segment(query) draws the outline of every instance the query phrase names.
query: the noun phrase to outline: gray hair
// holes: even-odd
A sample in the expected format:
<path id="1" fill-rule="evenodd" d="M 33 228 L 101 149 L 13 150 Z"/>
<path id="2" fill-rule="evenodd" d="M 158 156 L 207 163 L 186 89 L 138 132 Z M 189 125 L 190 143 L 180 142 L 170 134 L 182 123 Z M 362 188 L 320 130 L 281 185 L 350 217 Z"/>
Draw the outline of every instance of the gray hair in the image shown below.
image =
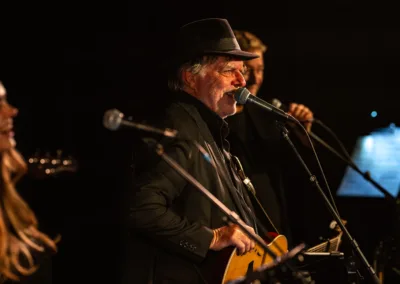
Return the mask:
<path id="1" fill-rule="evenodd" d="M 168 80 L 168 86 L 170 90 L 175 91 L 182 91 L 184 88 L 185 83 L 183 82 L 182 77 L 183 73 L 187 71 L 196 74 L 200 73 L 200 72 L 204 67 L 217 61 L 217 59 L 221 56 L 217 55 L 211 55 L 209 56 L 202 56 L 194 59 L 190 61 L 184 63 L 179 66 Z"/>

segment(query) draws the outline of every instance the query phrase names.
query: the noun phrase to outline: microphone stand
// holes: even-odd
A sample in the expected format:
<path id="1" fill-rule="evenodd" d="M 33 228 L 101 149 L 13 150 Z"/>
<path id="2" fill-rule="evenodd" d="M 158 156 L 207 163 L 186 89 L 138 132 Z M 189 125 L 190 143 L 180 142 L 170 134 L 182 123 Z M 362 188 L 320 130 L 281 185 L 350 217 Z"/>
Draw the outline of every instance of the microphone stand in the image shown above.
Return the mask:
<path id="1" fill-rule="evenodd" d="M 399 196 L 396 198 L 394 197 L 384 188 L 381 185 L 371 178 L 371 175 L 367 170 L 364 174 L 350 158 L 346 158 L 339 153 L 319 137 L 311 132 L 310 135 L 314 140 L 318 142 L 330 151 L 349 166 L 356 172 L 362 176 L 366 181 L 371 183 L 377 189 L 384 194 L 384 199 L 390 204 L 392 212 L 395 215 L 394 220 L 394 227 L 393 231 L 395 235 L 400 233 L 400 228 L 399 224 L 400 218 L 400 201 Z M 384 255 L 383 241 L 381 241 L 378 247 L 375 252 L 374 266 L 378 273 L 380 279 L 383 281 L 384 273 L 384 269 L 380 267 L 385 261 L 381 259 L 381 255 Z M 324 125 L 322 123 L 316 120 L 319 124 Z"/>
<path id="2" fill-rule="evenodd" d="M 326 195 L 319 184 L 317 179 L 315 175 L 313 175 L 309 169 L 288 135 L 288 131 L 282 122 L 277 121 L 277 127 L 281 130 L 282 135 L 291 147 L 295 153 L 295 154 L 308 174 L 310 182 L 316 187 L 324 200 L 329 210 L 333 216 L 339 226 L 343 232 L 349 240 L 354 250 L 369 273 L 374 283 L 380 284 L 380 281 L 371 265 L 368 262 L 355 239 L 352 237 L 334 208 Z"/>
<path id="3" fill-rule="evenodd" d="M 281 263 L 282 259 L 286 260 L 285 257 L 279 257 L 272 251 L 268 247 L 262 238 L 248 229 L 245 223 L 241 219 L 237 213 L 233 211 L 228 208 L 217 198 L 184 169 L 175 161 L 165 153 L 162 145 L 158 143 L 153 139 L 145 138 L 141 139 L 149 146 L 155 148 L 156 153 L 169 165 L 189 182 L 193 185 L 205 196 L 215 205 L 223 212 L 227 219 L 233 223 L 239 226 L 242 231 L 250 238 L 260 245 L 268 254 L 272 256 L 275 264 Z M 304 283 L 311 283 L 306 280 L 300 272 L 285 261 L 284 260 L 284 264 L 293 274 L 293 275 L 299 279 L 302 279 Z"/>

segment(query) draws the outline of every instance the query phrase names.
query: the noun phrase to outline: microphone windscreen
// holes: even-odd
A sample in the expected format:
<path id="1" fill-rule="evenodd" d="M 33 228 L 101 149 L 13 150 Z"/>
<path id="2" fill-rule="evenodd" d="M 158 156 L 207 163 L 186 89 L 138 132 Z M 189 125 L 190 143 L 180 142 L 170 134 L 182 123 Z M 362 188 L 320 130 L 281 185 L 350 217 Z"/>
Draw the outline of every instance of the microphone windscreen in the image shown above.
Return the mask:
<path id="1" fill-rule="evenodd" d="M 119 127 L 122 121 L 123 115 L 119 110 L 115 109 L 111 109 L 107 111 L 106 111 L 103 117 L 103 123 L 104 127 L 110 130 L 117 130 Z"/>
<path id="2" fill-rule="evenodd" d="M 289 111 L 289 107 L 283 104 L 279 99 L 275 98 L 273 98 L 271 103 L 272 105 L 284 111 L 284 112 L 288 112 Z"/>
<path id="3" fill-rule="evenodd" d="M 234 97 L 237 102 L 238 103 L 244 105 L 242 104 L 246 104 L 248 98 L 251 94 L 249 90 L 246 88 L 238 88 L 235 92 Z"/>

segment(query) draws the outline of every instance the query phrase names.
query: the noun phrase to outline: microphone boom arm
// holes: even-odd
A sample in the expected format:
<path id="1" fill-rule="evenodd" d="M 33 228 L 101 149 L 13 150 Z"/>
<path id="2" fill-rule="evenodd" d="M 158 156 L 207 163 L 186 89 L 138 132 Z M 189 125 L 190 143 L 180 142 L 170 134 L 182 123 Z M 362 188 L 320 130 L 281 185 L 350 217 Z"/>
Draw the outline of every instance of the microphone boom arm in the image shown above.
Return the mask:
<path id="1" fill-rule="evenodd" d="M 156 128 L 151 126 L 133 122 L 124 120 L 122 120 L 121 123 L 121 125 L 127 126 L 150 132 L 161 134 L 167 137 L 171 137 L 172 138 L 176 137 L 177 133 L 177 131 L 172 129 L 167 128 L 163 129 Z"/>

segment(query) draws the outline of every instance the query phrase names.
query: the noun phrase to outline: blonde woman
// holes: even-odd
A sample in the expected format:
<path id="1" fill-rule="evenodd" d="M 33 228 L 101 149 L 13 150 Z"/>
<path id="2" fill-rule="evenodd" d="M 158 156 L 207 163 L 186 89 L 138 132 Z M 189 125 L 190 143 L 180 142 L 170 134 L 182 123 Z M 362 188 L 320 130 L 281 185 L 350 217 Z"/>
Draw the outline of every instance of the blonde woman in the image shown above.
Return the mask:
<path id="1" fill-rule="evenodd" d="M 6 90 L 0 80 L 0 284 L 7 280 L 19 282 L 26 276 L 34 275 L 40 265 L 37 260 L 42 255 L 49 252 L 56 252 L 57 248 L 55 242 L 38 229 L 38 223 L 34 213 L 18 193 L 15 187 L 16 182 L 25 174 L 27 167 L 23 158 L 15 148 L 16 144 L 14 139 L 13 124 L 13 119 L 19 111 L 7 102 Z"/>

